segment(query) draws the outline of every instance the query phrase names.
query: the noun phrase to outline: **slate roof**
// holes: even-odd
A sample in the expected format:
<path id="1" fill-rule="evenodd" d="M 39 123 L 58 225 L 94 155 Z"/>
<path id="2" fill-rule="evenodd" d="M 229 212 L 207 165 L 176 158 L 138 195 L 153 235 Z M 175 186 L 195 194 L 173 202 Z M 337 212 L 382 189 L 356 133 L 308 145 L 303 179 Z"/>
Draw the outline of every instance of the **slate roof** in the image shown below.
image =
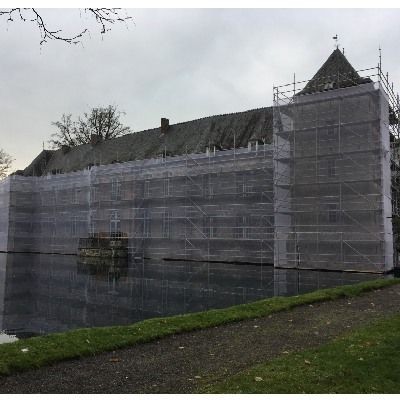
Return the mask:
<path id="1" fill-rule="evenodd" d="M 358 85 L 364 83 L 371 82 L 370 78 L 362 78 L 353 67 L 341 51 L 337 47 L 331 54 L 326 61 L 313 77 L 301 91 L 297 93 L 297 95 L 308 94 L 334 89 Z"/>
<path id="2" fill-rule="evenodd" d="M 24 176 L 37 175 L 44 175 L 48 173 L 64 173 L 84 169 L 90 165 L 105 164 L 158 157 L 166 151 L 167 155 L 182 155 L 186 153 L 200 153 L 205 152 L 207 146 L 215 146 L 219 149 L 229 149 L 234 147 L 234 139 L 236 148 L 247 146 L 249 141 L 264 140 L 268 143 L 272 142 L 273 118 L 272 107 L 267 107 L 241 112 L 207 117 L 191 121 L 170 125 L 168 130 L 165 134 L 161 134 L 160 127 L 130 134 L 94 145 L 86 144 L 71 148 L 66 152 L 62 149 L 55 151 L 47 151 L 45 156 L 41 153 L 23 172 Z"/>
<path id="3" fill-rule="evenodd" d="M 17 171 L 16 175 L 17 174 L 19 175 L 32 176 L 40 176 L 44 174 L 45 174 L 47 164 L 52 157 L 55 152 L 56 151 L 50 150 L 43 150 L 31 163 L 31 164 L 22 171 Z"/>

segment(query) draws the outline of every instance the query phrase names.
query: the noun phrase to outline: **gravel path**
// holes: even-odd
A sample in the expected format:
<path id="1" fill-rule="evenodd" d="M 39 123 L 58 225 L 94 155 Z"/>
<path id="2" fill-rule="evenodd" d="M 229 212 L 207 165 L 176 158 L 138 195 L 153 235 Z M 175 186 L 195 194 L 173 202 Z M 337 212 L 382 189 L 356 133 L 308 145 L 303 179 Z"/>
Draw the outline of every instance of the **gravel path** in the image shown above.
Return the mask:
<path id="1" fill-rule="evenodd" d="M 400 312 L 400 284 L 368 293 L 356 298 L 338 300 L 300 307 L 263 318 L 255 319 L 189 333 L 171 336 L 157 341 L 82 359 L 68 361 L 7 377 L 0 377 L 0 393 L 186 393 L 194 391 L 202 384 L 212 382 L 233 374 L 256 363 L 264 362 L 285 353 L 304 349 L 320 345 L 352 329 Z"/>

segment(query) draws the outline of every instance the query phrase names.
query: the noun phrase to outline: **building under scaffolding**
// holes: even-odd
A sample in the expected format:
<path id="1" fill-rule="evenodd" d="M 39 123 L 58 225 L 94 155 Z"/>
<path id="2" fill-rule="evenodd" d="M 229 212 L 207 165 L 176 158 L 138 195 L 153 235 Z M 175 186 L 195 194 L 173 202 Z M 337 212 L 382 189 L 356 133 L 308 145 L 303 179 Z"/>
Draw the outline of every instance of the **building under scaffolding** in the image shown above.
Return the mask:
<path id="1" fill-rule="evenodd" d="M 136 161 L 97 167 L 78 172 L 37 177 L 10 176 L 7 181 L 11 188 L 8 220 L 9 242 L 3 241 L 3 249 L 7 251 L 76 254 L 80 238 L 126 237 L 131 255 L 152 258 L 163 258 L 238 262 L 273 263 L 273 219 L 272 146 L 256 144 L 251 147 L 204 154 L 188 154 L 184 156 Z"/>
<path id="2" fill-rule="evenodd" d="M 286 267 L 384 271 L 393 268 L 394 245 L 392 227 L 392 215 L 397 215 L 395 196 L 392 196 L 391 163 L 396 168 L 398 160 L 391 156 L 391 148 L 398 144 L 398 100 L 379 68 L 364 71 L 369 75 L 365 78 L 347 67 L 345 72 L 327 76 L 324 68 L 299 92 L 286 86 L 275 88 L 274 101 L 274 179 L 275 201 L 275 267 Z M 344 58 L 337 49 L 331 57 Z M 372 77 L 378 78 L 374 83 Z"/>
<path id="3" fill-rule="evenodd" d="M 274 107 L 209 118 L 168 126 L 164 119 L 161 128 L 132 134 L 107 142 L 89 144 L 56 151 L 44 151 L 23 171 L 4 180 L 0 186 L 0 251 L 76 254 L 80 245 L 93 240 L 125 238 L 132 257 L 273 264 L 279 268 L 297 268 L 383 272 L 392 269 L 397 259 L 393 229 L 397 218 L 398 142 L 398 99 L 380 68 L 356 72 L 339 50 L 335 50 L 311 81 L 292 84 L 274 88 Z"/>

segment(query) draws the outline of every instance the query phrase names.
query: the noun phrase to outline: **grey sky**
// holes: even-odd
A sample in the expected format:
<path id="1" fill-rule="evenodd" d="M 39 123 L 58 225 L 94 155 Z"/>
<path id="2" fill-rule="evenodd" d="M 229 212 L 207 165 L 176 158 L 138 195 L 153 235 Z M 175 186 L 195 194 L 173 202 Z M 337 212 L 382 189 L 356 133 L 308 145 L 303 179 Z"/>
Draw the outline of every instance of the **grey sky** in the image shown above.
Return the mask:
<path id="1" fill-rule="evenodd" d="M 161 116 L 169 118 L 172 124 L 205 116 L 246 110 L 272 105 L 272 85 L 290 82 L 295 71 L 297 79 L 310 79 L 333 50 L 333 35 L 337 33 L 346 55 L 356 69 L 378 65 L 378 44 L 383 48 L 383 64 L 397 87 L 400 79 L 400 67 L 398 49 L 400 10 L 342 10 L 210 9 L 165 9 L 135 9 L 127 10 L 137 25 L 117 26 L 102 39 L 94 22 L 77 10 L 43 10 L 53 26 L 76 32 L 84 25 L 89 25 L 92 35 L 83 39 L 83 47 L 52 42 L 39 47 L 40 39 L 34 25 L 18 22 L 7 24 L 5 19 L 0 20 L 0 53 L 2 76 L 0 87 L 0 146 L 15 158 L 14 169 L 23 169 L 39 152 L 55 130 L 50 123 L 59 119 L 63 113 L 71 113 L 76 116 L 95 106 L 114 104 L 127 113 L 122 121 L 136 131 L 159 126 Z"/>

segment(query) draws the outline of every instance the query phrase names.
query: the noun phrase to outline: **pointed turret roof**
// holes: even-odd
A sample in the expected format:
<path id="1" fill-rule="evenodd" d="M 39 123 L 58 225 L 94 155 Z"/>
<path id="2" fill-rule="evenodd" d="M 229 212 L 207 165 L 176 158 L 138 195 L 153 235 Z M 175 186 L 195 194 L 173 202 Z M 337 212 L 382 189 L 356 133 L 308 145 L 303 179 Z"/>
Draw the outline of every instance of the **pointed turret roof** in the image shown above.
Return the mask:
<path id="1" fill-rule="evenodd" d="M 298 95 L 303 94 L 307 94 L 344 87 L 353 86 L 372 81 L 368 78 L 362 78 L 353 67 L 341 51 L 337 47 L 331 54 L 326 61 L 313 77 L 301 91 L 296 94 Z"/>

